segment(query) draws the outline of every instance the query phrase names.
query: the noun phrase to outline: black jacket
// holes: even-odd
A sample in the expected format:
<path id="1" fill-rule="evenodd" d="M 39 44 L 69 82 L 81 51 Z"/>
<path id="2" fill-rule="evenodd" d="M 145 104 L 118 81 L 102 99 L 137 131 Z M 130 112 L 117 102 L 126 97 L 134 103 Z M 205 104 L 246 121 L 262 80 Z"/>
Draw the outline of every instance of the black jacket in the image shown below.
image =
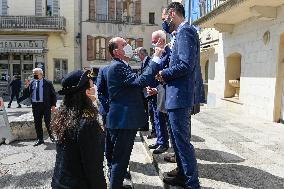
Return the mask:
<path id="1" fill-rule="evenodd" d="M 12 88 L 12 93 L 19 93 L 21 90 L 21 80 L 20 79 L 17 79 L 13 80 L 10 84 L 11 90 Z"/>
<path id="2" fill-rule="evenodd" d="M 103 166 L 103 162 L 104 158 L 103 153 L 102 134 L 102 130 L 95 118 L 85 118 L 83 117 L 80 121 L 79 127 L 70 132 L 65 132 L 65 140 L 64 144 L 57 143 L 57 151 L 55 167 L 51 185 L 53 189 L 61 189 L 65 188 L 72 189 L 106 189 L 106 183 L 104 175 Z"/>
<path id="3" fill-rule="evenodd" d="M 56 106 L 57 99 L 55 90 L 53 85 L 52 82 L 46 79 L 43 79 L 43 101 L 45 106 L 47 107 Z M 27 98 L 32 97 L 33 91 L 34 80 L 35 81 L 34 79 L 30 84 L 28 88 L 25 88 L 23 92 L 23 96 L 21 98 L 20 96 L 20 101 L 22 101 L 26 99 Z"/>

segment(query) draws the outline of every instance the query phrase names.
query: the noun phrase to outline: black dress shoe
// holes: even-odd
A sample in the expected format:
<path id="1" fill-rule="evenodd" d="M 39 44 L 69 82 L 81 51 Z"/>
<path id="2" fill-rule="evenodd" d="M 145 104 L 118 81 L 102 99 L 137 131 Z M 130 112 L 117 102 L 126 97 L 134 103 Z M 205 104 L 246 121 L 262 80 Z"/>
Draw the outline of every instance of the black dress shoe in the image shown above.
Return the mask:
<path id="1" fill-rule="evenodd" d="M 176 159 L 175 154 L 173 155 L 168 155 L 164 157 L 164 159 L 166 162 L 175 163 L 176 163 Z"/>
<path id="2" fill-rule="evenodd" d="M 20 103 L 17 107 L 17 108 L 21 108 L 21 107 Z"/>
<path id="3" fill-rule="evenodd" d="M 156 133 L 151 132 L 147 137 L 147 139 L 149 139 L 156 138 L 156 136 L 157 138 Z"/>
<path id="4" fill-rule="evenodd" d="M 159 145 L 157 144 L 152 144 L 148 146 L 150 150 L 151 149 L 155 149 L 158 148 Z"/>
<path id="5" fill-rule="evenodd" d="M 48 136 L 50 137 L 51 142 L 55 142 L 56 141 L 54 136 L 52 135 Z"/>
<path id="6" fill-rule="evenodd" d="M 179 186 L 185 188 L 185 182 L 186 182 L 184 178 L 177 176 L 175 177 L 165 177 L 163 178 L 163 182 L 169 185 L 174 186 Z"/>
<path id="7" fill-rule="evenodd" d="M 163 153 L 168 150 L 168 147 L 166 146 L 159 145 L 153 152 L 153 154 L 159 154 Z"/>
<path id="8" fill-rule="evenodd" d="M 175 169 L 171 170 L 171 171 L 166 173 L 167 176 L 170 177 L 176 177 L 178 175 L 179 169 L 177 166 Z"/>
<path id="9" fill-rule="evenodd" d="M 45 143 L 44 142 L 43 140 L 39 140 L 32 146 L 38 146 Z"/>

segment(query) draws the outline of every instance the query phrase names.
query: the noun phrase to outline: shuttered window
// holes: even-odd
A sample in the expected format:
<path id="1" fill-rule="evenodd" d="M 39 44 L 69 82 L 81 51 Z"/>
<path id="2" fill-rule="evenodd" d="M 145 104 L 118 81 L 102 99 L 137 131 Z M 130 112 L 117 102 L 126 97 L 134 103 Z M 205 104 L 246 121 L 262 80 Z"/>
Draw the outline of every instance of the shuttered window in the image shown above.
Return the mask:
<path id="1" fill-rule="evenodd" d="M 41 0 L 35 0 L 35 15 L 38 16 L 42 16 L 43 14 L 43 1 Z"/>
<path id="2" fill-rule="evenodd" d="M 87 60 L 90 61 L 95 60 L 95 50 L 94 41 L 94 37 L 93 37 L 89 35 L 87 37 Z"/>
<path id="3" fill-rule="evenodd" d="M 116 12 L 115 7 L 115 1 L 117 0 L 109 0 L 108 9 L 108 19 L 111 20 L 115 20 L 115 16 Z"/>
<path id="4" fill-rule="evenodd" d="M 95 58 L 97 60 L 106 60 L 106 39 L 103 37 L 95 37 L 95 53 L 96 51 Z"/>
<path id="5" fill-rule="evenodd" d="M 8 15 L 8 11 L 7 13 L 8 10 L 7 8 L 8 8 L 7 2 L 8 4 L 7 0 L 0 0 L 0 7 L 1 11 L 0 9 L 0 15 Z"/>
<path id="6" fill-rule="evenodd" d="M 96 15 L 95 17 L 96 13 L 95 2 L 97 0 L 89 0 L 89 19 L 91 20 L 95 20 L 96 19 Z"/>
<path id="7" fill-rule="evenodd" d="M 135 7 L 134 22 L 137 23 L 141 23 L 141 0 L 137 0 L 136 2 L 135 0 Z"/>
<path id="8" fill-rule="evenodd" d="M 52 16 L 59 16 L 60 14 L 59 10 L 60 10 L 59 4 L 59 0 L 52 0 Z"/>

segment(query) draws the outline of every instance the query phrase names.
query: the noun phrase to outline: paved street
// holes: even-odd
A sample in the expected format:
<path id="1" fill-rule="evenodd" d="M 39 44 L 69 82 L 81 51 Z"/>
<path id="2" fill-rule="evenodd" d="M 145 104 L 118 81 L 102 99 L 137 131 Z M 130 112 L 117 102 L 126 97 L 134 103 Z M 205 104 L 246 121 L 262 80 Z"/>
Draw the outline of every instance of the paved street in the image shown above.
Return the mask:
<path id="1" fill-rule="evenodd" d="M 196 150 L 202 187 L 206 189 L 235 189 L 239 188 L 268 189 L 284 189 L 284 125 L 269 122 L 250 117 L 242 116 L 232 113 L 230 113 L 223 109 L 209 109 L 203 108 L 201 113 L 193 117 L 192 126 L 192 140 Z M 19 141 L 15 142 L 10 145 L 0 145 L 0 189 L 21 188 L 50 188 L 51 176 L 52 176 L 55 157 L 55 145 L 47 139 L 46 144 L 38 147 L 32 147 L 33 141 Z M 143 144 L 138 134 L 131 159 L 130 168 L 134 189 L 169 188 L 163 185 L 160 179 L 163 173 L 175 167 L 175 164 L 167 164 L 162 160 L 164 155 L 156 155 L 152 156 L 151 152 L 145 146 L 154 142 L 154 140 L 145 140 L 145 136 Z M 30 108 L 24 108 L 22 109 L 8 109 L 8 115 L 21 115 L 21 111 L 25 112 L 30 110 Z"/>

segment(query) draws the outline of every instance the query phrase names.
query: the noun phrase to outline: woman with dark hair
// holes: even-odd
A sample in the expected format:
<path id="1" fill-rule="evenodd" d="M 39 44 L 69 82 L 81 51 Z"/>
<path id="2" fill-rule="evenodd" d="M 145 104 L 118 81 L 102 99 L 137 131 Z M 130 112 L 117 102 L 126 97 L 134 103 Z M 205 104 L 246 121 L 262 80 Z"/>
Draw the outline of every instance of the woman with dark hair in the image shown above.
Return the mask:
<path id="1" fill-rule="evenodd" d="M 64 78 L 62 82 L 62 88 L 58 93 L 65 96 L 62 104 L 55 114 L 51 123 L 51 127 L 53 132 L 57 138 L 57 142 L 56 149 L 57 151 L 55 167 L 51 185 L 53 189 L 59 189 L 63 188 L 74 189 L 106 189 L 106 184 L 103 167 L 103 151 L 102 138 L 103 131 L 98 121 L 98 109 L 92 104 L 96 99 L 94 85 L 92 79 L 92 73 L 89 71 L 73 71 Z"/>

